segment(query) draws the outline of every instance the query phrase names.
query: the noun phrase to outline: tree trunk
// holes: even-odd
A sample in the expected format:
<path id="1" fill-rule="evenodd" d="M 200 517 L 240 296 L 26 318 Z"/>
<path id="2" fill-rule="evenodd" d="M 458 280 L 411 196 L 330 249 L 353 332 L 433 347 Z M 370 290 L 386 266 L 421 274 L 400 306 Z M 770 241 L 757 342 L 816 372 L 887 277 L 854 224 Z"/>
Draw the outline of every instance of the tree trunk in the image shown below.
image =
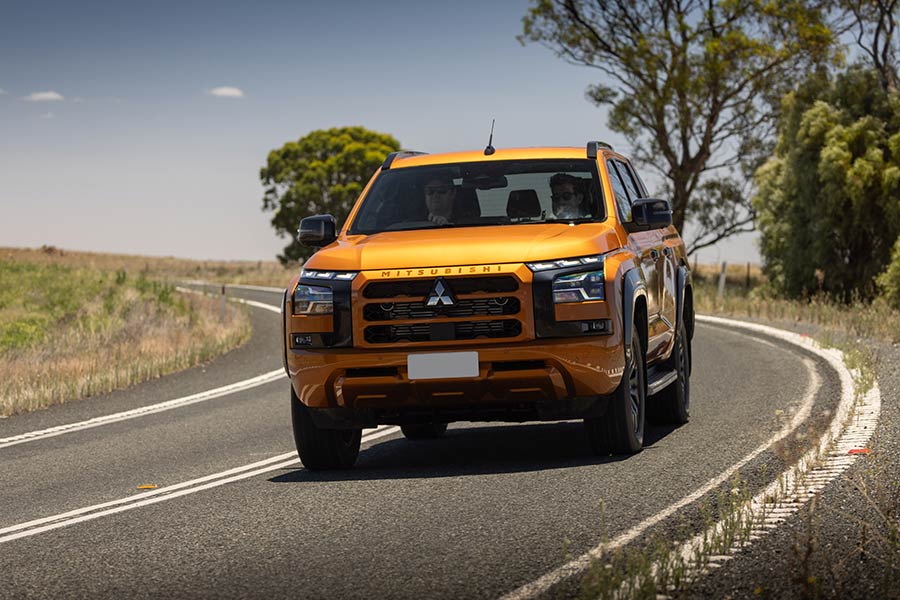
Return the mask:
<path id="1" fill-rule="evenodd" d="M 673 213 L 673 223 L 679 232 L 683 232 L 683 227 L 689 199 L 689 194 L 687 190 L 686 181 L 677 175 L 672 179 L 673 185 L 672 207 Z"/>

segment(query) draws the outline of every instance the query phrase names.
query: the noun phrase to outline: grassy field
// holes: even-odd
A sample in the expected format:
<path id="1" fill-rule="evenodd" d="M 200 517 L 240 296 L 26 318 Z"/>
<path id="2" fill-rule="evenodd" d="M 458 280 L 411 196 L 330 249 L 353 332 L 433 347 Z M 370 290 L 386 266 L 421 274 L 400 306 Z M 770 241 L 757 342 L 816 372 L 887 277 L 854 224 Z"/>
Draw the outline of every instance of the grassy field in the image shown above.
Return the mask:
<path id="1" fill-rule="evenodd" d="M 766 321 L 776 324 L 807 324 L 815 326 L 819 334 L 828 337 L 825 341 L 839 343 L 865 338 L 895 343 L 900 341 L 900 312 L 894 310 L 881 298 L 870 303 L 856 302 L 849 304 L 840 304 L 818 294 L 806 299 L 794 300 L 775 297 L 768 289 L 764 275 L 758 267 L 751 265 L 748 286 L 747 265 L 729 265 L 726 274 L 726 282 L 722 296 L 718 295 L 719 266 L 700 264 L 693 272 L 696 311 L 700 313 Z"/>
<path id="2" fill-rule="evenodd" d="M 272 265 L 220 263 L 199 263 L 182 260 L 61 252 L 54 249 L 35 250 L 3 249 L 0 253 L 0 417 L 106 392 L 198 364 L 240 345 L 250 336 L 249 318 L 243 307 L 229 305 L 223 323 L 220 303 L 214 299 L 175 292 L 174 281 L 180 277 L 242 277 L 261 282 L 274 272 Z"/>
<path id="3" fill-rule="evenodd" d="M 91 268 L 107 272 L 125 271 L 131 276 L 143 275 L 147 279 L 164 281 L 203 280 L 212 282 L 280 287 L 286 287 L 294 273 L 299 270 L 298 264 L 285 267 L 276 261 L 205 261 L 166 257 L 151 257 L 132 255 L 93 253 L 65 250 L 45 246 L 35 249 L 0 247 L 0 260 L 4 261 L 56 267 Z"/>

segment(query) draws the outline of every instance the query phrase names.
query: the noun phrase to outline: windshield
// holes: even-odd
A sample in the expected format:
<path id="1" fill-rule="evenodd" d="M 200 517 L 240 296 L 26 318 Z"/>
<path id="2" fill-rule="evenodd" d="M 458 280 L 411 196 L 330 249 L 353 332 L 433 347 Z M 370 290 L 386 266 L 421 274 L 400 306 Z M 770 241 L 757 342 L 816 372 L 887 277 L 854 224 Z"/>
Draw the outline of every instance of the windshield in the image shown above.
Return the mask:
<path id="1" fill-rule="evenodd" d="M 525 160 L 478 162 L 404 168 L 382 172 L 373 184 L 351 226 L 350 234 L 373 234 L 378 232 L 446 227 L 462 227 L 532 223 L 603 221 L 605 217 L 595 161 L 584 159 L 562 160 Z"/>

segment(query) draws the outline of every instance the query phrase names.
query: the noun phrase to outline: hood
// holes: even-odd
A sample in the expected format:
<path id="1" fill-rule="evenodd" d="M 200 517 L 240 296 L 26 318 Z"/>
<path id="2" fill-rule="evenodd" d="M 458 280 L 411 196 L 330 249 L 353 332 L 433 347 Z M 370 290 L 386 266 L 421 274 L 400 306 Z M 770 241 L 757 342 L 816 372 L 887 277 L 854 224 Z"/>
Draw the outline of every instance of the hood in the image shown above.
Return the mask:
<path id="1" fill-rule="evenodd" d="M 572 225 L 561 223 L 545 223 L 478 227 L 468 227 L 384 232 L 371 235 L 342 236 L 338 241 L 316 252 L 304 265 L 308 269 L 357 271 L 462 265 L 520 263 L 604 253 L 620 246 L 615 230 L 609 225 L 602 223 L 587 223 Z"/>

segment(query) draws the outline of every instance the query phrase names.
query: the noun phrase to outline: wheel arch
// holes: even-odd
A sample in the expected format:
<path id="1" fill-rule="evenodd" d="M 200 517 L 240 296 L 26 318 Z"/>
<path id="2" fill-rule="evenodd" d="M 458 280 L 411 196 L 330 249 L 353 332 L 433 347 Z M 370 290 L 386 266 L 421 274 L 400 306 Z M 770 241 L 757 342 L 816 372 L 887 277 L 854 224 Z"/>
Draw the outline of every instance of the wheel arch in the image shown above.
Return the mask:
<path id="1" fill-rule="evenodd" d="M 631 344 L 633 335 L 635 335 L 635 325 L 637 325 L 637 333 L 640 341 L 642 352 L 646 355 L 648 342 L 647 329 L 648 325 L 647 316 L 647 307 L 646 286 L 639 269 L 635 268 L 625 273 L 623 284 L 623 295 L 622 299 L 623 309 L 623 344 L 627 347 Z"/>

